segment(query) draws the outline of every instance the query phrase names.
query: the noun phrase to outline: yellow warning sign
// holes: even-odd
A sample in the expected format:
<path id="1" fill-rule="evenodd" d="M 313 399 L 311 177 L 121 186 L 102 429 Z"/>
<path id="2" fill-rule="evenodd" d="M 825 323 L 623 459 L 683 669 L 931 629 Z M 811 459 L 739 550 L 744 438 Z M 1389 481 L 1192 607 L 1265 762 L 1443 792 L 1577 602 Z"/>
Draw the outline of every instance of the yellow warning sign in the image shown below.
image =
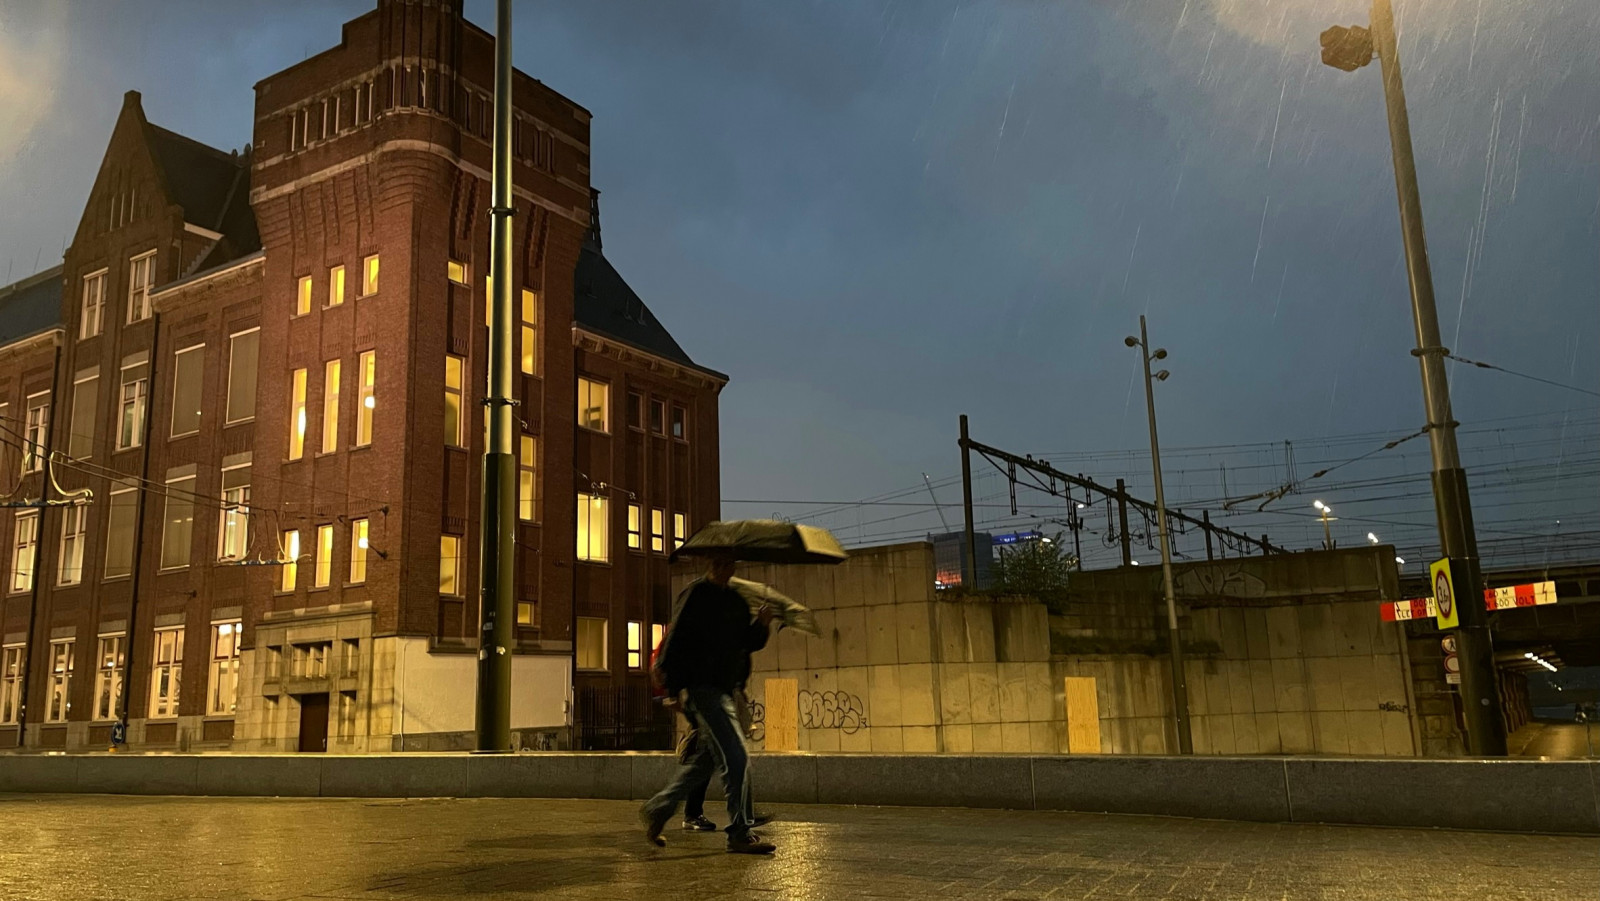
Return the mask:
<path id="1" fill-rule="evenodd" d="M 1459 612 L 1457 595 L 1454 589 L 1450 561 L 1447 557 L 1430 565 L 1430 576 L 1434 594 L 1438 628 L 1443 629 L 1453 629 L 1459 627 Z"/>

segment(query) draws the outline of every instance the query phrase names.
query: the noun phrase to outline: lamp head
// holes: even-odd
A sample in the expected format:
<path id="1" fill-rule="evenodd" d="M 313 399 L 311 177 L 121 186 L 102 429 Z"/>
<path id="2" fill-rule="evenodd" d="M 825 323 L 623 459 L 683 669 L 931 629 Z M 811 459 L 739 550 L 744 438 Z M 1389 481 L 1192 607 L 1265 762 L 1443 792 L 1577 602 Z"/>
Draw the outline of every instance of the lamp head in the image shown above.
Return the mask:
<path id="1" fill-rule="evenodd" d="M 1131 348 L 1138 346 L 1139 342 L 1138 339 L 1132 336 L 1125 337 L 1125 345 Z"/>
<path id="2" fill-rule="evenodd" d="M 1162 370 L 1154 374 L 1154 378 L 1158 381 L 1165 381 L 1170 375 L 1169 371 L 1165 370 Z"/>
<path id="3" fill-rule="evenodd" d="M 1157 360 L 1161 360 L 1166 358 L 1168 354 L 1167 350 L 1163 348 L 1158 348 L 1153 355 L 1153 359 Z"/>

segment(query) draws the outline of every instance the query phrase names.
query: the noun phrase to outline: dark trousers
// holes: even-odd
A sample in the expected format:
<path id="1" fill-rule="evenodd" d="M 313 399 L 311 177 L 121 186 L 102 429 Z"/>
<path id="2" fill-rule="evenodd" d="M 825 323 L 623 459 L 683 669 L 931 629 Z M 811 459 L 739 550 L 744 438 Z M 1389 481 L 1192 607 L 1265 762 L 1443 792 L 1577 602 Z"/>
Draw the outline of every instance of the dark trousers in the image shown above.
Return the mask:
<path id="1" fill-rule="evenodd" d="M 741 835 L 749 831 L 748 792 L 748 770 L 749 758 L 731 695 L 715 688 L 700 687 L 687 690 L 685 711 L 695 725 L 700 748 L 689 762 L 679 766 L 671 781 L 644 805 L 646 811 L 653 816 L 664 814 L 669 817 L 679 804 L 697 795 L 702 808 L 706 788 L 715 769 L 722 769 L 729 821 L 726 831 L 733 835 Z"/>

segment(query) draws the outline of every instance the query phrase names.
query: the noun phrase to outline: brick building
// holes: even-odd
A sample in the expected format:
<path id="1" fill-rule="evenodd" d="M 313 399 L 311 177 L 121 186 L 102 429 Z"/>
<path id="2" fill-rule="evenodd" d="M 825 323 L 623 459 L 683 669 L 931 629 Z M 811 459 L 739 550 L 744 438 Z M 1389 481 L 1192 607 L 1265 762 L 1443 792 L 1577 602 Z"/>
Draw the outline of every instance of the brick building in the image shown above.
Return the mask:
<path id="1" fill-rule="evenodd" d="M 482 420 L 486 376 L 493 37 L 462 18 L 460 0 L 379 0 L 376 9 L 346 24 L 339 45 L 257 83 L 253 141 L 241 152 L 221 152 L 147 122 L 137 93 L 128 93 L 76 234 L 59 267 L 0 290 L 0 498 L 6 584 L 0 595 L 0 747 L 104 747 L 125 694 L 132 747 L 356 751 L 469 747 L 474 725 Z M 727 377 L 692 361 L 602 254 L 596 193 L 588 183 L 589 112 L 519 71 L 515 76 L 515 252 L 520 402 L 517 623 L 512 725 L 524 746 L 639 744 L 650 732 L 645 673 L 651 642 L 670 607 L 666 552 L 719 509 L 717 396 Z"/>

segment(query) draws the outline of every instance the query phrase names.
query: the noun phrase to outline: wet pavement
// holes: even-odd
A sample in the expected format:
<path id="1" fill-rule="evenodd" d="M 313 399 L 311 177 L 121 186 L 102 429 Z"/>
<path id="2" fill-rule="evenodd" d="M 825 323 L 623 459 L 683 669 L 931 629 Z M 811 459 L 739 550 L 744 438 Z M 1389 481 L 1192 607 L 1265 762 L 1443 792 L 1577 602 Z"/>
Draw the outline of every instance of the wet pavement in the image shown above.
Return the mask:
<path id="1" fill-rule="evenodd" d="M 72 796 L 0 796 L 0 898 L 9 901 L 146 901 L 354 899 L 746 899 L 1134 899 L 1252 901 L 1256 899 L 1594 901 L 1600 897 L 1600 838 L 1232 822 L 1043 812 L 778 806 L 781 821 L 763 831 L 780 849 L 772 859 L 724 854 L 721 835 L 670 833 L 667 849 L 651 849 L 637 827 L 635 803 L 605 801 L 233 799 Z"/>

